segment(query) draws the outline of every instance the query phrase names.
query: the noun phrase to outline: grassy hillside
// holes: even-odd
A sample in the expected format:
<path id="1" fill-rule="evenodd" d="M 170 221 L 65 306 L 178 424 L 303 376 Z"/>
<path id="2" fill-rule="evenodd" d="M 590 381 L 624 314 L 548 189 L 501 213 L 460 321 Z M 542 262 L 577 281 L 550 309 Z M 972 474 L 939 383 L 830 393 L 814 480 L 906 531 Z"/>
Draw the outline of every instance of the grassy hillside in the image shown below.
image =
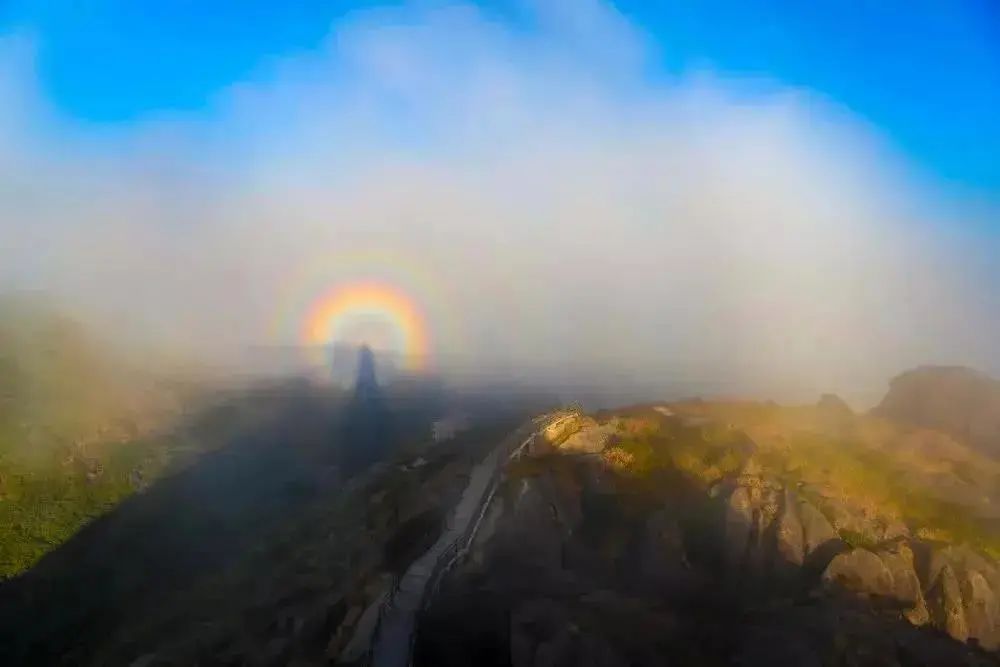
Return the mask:
<path id="1" fill-rule="evenodd" d="M 39 557 L 67 539 L 92 517 L 102 513 L 157 475 L 165 465 L 165 443 L 157 431 L 177 414 L 178 391 L 132 368 L 71 318 L 20 300 L 0 299 L 0 578 L 8 577 L 30 567 Z"/>
<path id="2" fill-rule="evenodd" d="M 868 546 L 903 532 L 932 541 L 970 544 L 1000 558 L 1000 535 L 996 529 L 1000 508 L 1000 463 L 945 434 L 901 425 L 870 415 L 833 414 L 819 406 L 782 407 L 772 403 L 696 401 L 669 405 L 670 420 L 647 410 L 619 420 L 619 443 L 603 452 L 607 461 L 639 478 L 659 468 L 679 469 L 706 486 L 740 471 L 755 470 L 793 486 L 825 513 L 846 542 Z"/>

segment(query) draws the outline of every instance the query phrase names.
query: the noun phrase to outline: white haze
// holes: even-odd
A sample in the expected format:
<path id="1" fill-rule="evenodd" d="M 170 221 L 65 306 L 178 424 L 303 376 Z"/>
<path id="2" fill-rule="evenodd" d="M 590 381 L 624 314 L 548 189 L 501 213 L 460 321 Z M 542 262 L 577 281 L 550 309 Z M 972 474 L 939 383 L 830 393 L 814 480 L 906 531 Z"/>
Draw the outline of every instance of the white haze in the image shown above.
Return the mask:
<path id="1" fill-rule="evenodd" d="M 35 81 L 32 35 L 0 38 L 0 280 L 5 288 L 49 292 L 127 336 L 164 340 L 211 356 L 256 345 L 293 344 L 296 304 L 320 284 L 386 270 L 341 260 L 362 253 L 405 258 L 391 276 L 427 305 L 438 369 L 666 387 L 680 378 L 760 393 L 879 390 L 889 375 L 921 362 L 964 363 L 994 371 L 1000 326 L 996 243 L 893 154 L 874 128 L 808 91 L 696 72 L 673 79 L 650 75 L 656 55 L 641 32 L 606 5 L 594 3 L 541 3 L 525 10 L 533 30 L 520 30 L 470 6 L 361 12 L 332 27 L 323 50 L 266 62 L 253 77 L 218 94 L 206 115 L 165 114 L 125 128 L 79 125 L 48 106 Z"/>

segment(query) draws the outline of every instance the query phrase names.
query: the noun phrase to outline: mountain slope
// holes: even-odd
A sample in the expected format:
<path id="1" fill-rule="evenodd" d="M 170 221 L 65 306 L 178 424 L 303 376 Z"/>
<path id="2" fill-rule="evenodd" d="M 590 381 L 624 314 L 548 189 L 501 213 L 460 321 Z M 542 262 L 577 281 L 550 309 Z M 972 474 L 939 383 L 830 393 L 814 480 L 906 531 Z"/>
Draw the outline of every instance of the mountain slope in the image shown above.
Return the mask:
<path id="1" fill-rule="evenodd" d="M 77 322 L 53 310 L 10 298 L 0 300 L 0 545 L 0 579 L 23 571 L 48 551 L 65 540 L 90 519 L 108 510 L 162 471 L 166 463 L 163 430 L 178 417 L 185 390 L 179 383 L 140 371 Z"/>
<path id="2" fill-rule="evenodd" d="M 628 410 L 579 419 L 577 426 L 534 448 L 530 457 L 510 469 L 504 496 L 494 507 L 466 565 L 446 580 L 419 633 L 416 665 L 494 664 L 521 667 L 547 664 L 635 665 L 910 664 L 933 665 L 994 664 L 997 657 L 980 651 L 1000 646 L 1000 564 L 964 539 L 971 536 L 992 544 L 993 535 L 977 523 L 967 535 L 955 532 L 951 518 L 912 512 L 881 487 L 890 479 L 899 488 L 915 463 L 894 448 L 905 432 L 890 424 L 821 407 L 781 408 L 772 404 L 689 402 Z M 917 534 L 929 526 L 948 534 L 941 540 L 924 539 Z M 913 498 L 934 498 L 935 488 L 913 487 Z"/>
<path id="3" fill-rule="evenodd" d="M 939 430 L 967 442 L 981 451 L 994 456 L 1000 455 L 1000 381 L 968 368 L 939 366 L 924 366 L 899 375 L 891 381 L 890 390 L 874 413 L 906 424 Z"/>

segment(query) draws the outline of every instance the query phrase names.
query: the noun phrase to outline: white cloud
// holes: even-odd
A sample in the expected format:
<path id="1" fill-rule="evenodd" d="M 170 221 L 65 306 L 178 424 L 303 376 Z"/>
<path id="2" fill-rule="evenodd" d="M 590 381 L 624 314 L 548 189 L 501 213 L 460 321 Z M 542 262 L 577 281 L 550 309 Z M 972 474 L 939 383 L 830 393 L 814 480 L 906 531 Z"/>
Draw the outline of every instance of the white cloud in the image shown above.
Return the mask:
<path id="1" fill-rule="evenodd" d="M 755 90 L 702 73 L 666 85 L 645 80 L 649 43 L 624 18 L 601 3 L 525 3 L 530 31 L 468 5 L 360 13 L 333 27 L 323 50 L 268 63 L 255 77 L 221 93 L 205 115 L 160 118 L 94 138 L 67 119 L 55 124 L 35 97 L 28 58 L 0 55 L 4 95 L 43 112 L 0 117 L 0 137 L 32 137 L 32 141 L 0 142 L 4 205 L 0 220 L 0 276 L 8 285 L 43 287 L 113 319 L 132 333 L 154 332 L 208 349 L 278 341 L 293 328 L 297 302 L 323 283 L 374 273 L 387 274 L 426 302 L 442 362 L 473 359 L 484 368 L 571 369 L 583 375 L 646 374 L 653 383 L 681 365 L 762 388 L 795 382 L 808 387 L 855 389 L 906 365 L 930 360 L 988 364 L 999 328 L 996 305 L 976 296 L 983 289 L 961 260 L 970 243 L 935 249 L 934 222 L 912 217 L 917 195 L 871 129 L 807 92 L 770 86 Z M 355 261 L 350 258 L 372 253 L 397 260 Z"/>

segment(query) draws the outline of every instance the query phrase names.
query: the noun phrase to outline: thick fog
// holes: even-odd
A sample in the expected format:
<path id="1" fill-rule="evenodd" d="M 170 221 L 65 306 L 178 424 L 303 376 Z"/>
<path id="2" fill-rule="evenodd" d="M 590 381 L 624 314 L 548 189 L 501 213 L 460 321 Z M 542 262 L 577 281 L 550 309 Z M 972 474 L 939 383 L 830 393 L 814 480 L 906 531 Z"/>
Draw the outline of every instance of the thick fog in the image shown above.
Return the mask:
<path id="1" fill-rule="evenodd" d="M 361 11 L 332 26 L 322 50 L 274 59 L 213 99 L 210 114 L 167 113 L 114 128 L 67 119 L 46 99 L 35 78 L 37 45 L 29 32 L 0 37 L 0 280 L 5 289 L 52 295 L 116 334 L 178 346 L 195 354 L 224 356 L 261 346 L 293 346 L 309 303 L 331 285 L 365 278 L 390 282 L 411 295 L 426 314 L 432 349 L 431 368 L 448 372 L 663 386 L 678 378 L 759 393 L 881 390 L 888 376 L 919 363 L 962 363 L 997 371 L 995 340 L 1000 340 L 1000 247 L 982 222 L 998 212 L 931 179 L 906 161 L 865 121 L 809 92 L 751 78 L 733 79 L 702 70 L 671 79 L 650 72 L 658 54 L 637 27 L 599 3 L 544 3 L 511 20 L 468 6 Z"/>

